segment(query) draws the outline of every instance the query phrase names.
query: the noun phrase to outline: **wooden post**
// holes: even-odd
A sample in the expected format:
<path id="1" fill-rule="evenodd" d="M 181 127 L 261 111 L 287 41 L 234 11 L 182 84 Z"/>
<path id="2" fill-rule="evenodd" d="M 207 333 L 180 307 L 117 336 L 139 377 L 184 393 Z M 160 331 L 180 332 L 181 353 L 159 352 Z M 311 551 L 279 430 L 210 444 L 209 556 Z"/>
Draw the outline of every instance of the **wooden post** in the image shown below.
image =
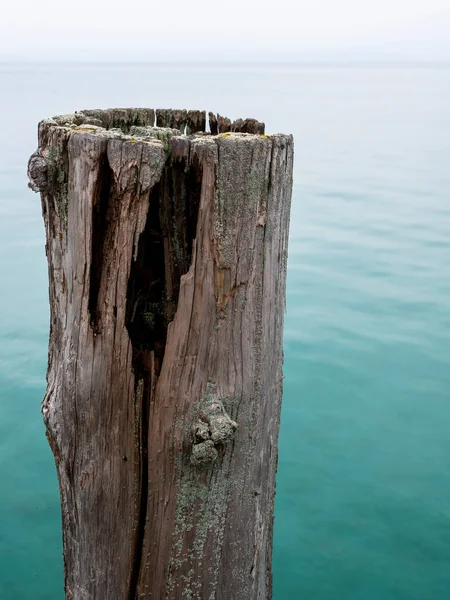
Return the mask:
<path id="1" fill-rule="evenodd" d="M 282 339 L 293 154 L 292 135 L 264 135 L 264 125 L 252 119 L 234 121 L 209 113 L 210 133 L 205 133 L 206 113 L 199 111 L 136 109 L 83 111 L 43 121 L 39 126 L 39 147 L 29 161 L 30 188 L 41 193 L 49 268 L 51 319 L 47 392 L 42 407 L 48 437 L 56 462 L 61 493 L 66 596 L 68 600 L 187 600 L 269 600 L 271 596 L 271 558 L 277 446 L 282 385 Z"/>

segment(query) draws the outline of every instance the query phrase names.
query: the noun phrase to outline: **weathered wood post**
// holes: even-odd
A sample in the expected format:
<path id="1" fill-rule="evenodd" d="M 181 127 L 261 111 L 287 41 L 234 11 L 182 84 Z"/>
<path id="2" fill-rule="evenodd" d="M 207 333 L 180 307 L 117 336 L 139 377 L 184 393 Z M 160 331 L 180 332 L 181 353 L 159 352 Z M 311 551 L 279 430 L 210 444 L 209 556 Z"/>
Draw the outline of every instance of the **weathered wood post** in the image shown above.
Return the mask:
<path id="1" fill-rule="evenodd" d="M 49 266 L 51 321 L 47 391 L 42 407 L 48 438 L 57 463 L 62 507 L 66 598 L 73 600 L 195 599 L 202 600 L 270 600 L 272 529 L 282 377 L 282 337 L 293 156 L 292 135 L 264 135 L 264 125 L 252 119 L 234 121 L 209 113 L 210 133 L 205 133 L 205 112 L 140 109 L 112 109 L 81 112 L 44 121 L 39 124 L 39 146 L 29 162 L 30 187 L 41 193 Z"/>

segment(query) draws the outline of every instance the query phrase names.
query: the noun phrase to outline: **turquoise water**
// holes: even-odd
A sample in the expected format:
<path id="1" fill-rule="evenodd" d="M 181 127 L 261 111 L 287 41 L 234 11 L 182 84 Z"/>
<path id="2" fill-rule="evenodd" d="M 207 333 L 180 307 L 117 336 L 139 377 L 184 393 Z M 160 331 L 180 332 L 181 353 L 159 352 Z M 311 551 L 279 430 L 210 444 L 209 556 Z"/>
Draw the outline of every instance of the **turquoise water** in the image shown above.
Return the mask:
<path id="1" fill-rule="evenodd" d="M 265 120 L 269 131 L 293 132 L 296 142 L 296 155 L 285 337 L 285 387 L 280 444 L 274 552 L 274 600 L 447 600 L 450 596 L 450 116 L 450 68 L 336 68 L 180 66 L 66 67 L 0 66 L 0 113 L 2 117 L 0 155 L 0 408 L 0 599 L 62 600 L 63 596 L 59 504 L 55 470 L 41 420 L 40 402 L 44 392 L 48 330 L 47 277 L 39 199 L 26 186 L 26 161 L 36 145 L 36 124 L 40 118 L 84 108 L 128 105 L 205 107 L 233 117 L 252 116 Z"/>

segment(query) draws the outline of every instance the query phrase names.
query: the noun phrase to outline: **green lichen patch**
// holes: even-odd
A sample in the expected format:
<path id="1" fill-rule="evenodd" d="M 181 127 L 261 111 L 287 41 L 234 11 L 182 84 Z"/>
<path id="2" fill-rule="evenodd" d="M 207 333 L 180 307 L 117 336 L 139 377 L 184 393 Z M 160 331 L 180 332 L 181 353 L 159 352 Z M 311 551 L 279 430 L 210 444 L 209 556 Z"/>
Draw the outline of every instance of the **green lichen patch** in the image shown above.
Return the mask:
<path id="1" fill-rule="evenodd" d="M 207 597 L 212 600 L 216 597 L 221 551 L 225 527 L 226 515 L 232 487 L 235 483 L 231 475 L 233 445 L 229 442 L 238 425 L 227 414 L 228 409 L 234 416 L 238 411 L 238 397 L 220 397 L 213 383 L 208 383 L 203 397 L 193 403 L 191 410 L 183 426 L 189 452 L 179 453 L 176 459 L 177 481 L 177 499 L 174 528 L 168 579 L 168 588 L 172 593 L 180 580 L 184 582 L 183 597 L 195 600 L 205 600 L 202 572 L 205 568 L 213 573 L 211 586 Z M 214 434 L 216 441 L 211 438 Z"/>
<path id="2" fill-rule="evenodd" d="M 215 447 L 215 444 L 213 440 L 208 439 L 208 440 L 194 445 L 192 449 L 191 459 L 191 464 L 198 467 L 202 467 L 208 465 L 213 462 L 218 458 L 218 452 Z"/>
<path id="3" fill-rule="evenodd" d="M 151 140 L 155 139 L 161 141 L 165 150 L 166 156 L 170 156 L 171 146 L 171 141 L 173 136 L 181 136 L 181 130 L 165 127 L 141 126 L 130 126 L 129 135 L 138 137 L 144 140 Z"/>
<path id="4" fill-rule="evenodd" d="M 61 142 L 56 145 L 50 147 L 47 158 L 47 189 L 49 194 L 53 197 L 57 213 L 63 230 L 67 231 L 68 201 L 68 158 L 66 146 Z"/>
<path id="5" fill-rule="evenodd" d="M 209 423 L 199 420 L 193 425 L 193 433 L 195 439 L 199 440 L 199 443 L 206 440 L 209 440 L 211 436 L 210 434 Z"/>

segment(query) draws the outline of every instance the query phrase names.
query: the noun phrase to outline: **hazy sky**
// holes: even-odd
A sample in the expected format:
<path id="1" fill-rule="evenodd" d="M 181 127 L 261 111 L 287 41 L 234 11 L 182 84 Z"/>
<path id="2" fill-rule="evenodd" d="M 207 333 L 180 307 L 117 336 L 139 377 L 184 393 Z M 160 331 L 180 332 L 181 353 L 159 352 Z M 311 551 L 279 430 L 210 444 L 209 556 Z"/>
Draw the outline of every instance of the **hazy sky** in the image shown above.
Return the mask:
<path id="1" fill-rule="evenodd" d="M 450 60 L 450 0 L 270 0 L 224 0 L 220 4 L 211 0 L 129 0 L 77 0 L 73 3 L 62 0 L 0 0 L 0 58 L 75 60 L 198 60 L 219 59 L 240 60 L 269 59 L 280 60 L 379 59 Z"/>

